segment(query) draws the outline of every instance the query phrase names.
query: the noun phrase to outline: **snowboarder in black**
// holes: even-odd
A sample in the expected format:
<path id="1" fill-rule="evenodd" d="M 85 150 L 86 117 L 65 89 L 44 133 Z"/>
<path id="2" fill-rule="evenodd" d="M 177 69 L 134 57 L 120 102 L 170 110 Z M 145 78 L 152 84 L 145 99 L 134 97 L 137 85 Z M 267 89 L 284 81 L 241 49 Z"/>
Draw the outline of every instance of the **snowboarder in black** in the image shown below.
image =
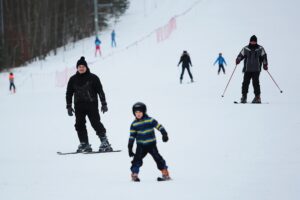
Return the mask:
<path id="1" fill-rule="evenodd" d="M 130 130 L 130 136 L 128 144 L 129 156 L 134 157 L 132 161 L 131 172 L 132 172 L 131 176 L 133 181 L 139 181 L 138 174 L 139 170 L 143 163 L 143 159 L 149 152 L 157 164 L 157 168 L 162 171 L 162 180 L 169 180 L 170 178 L 167 165 L 165 161 L 158 151 L 156 143 L 156 139 L 154 129 L 155 128 L 162 133 L 162 138 L 163 142 L 167 142 L 169 138 L 167 133 L 163 126 L 156 121 L 156 120 L 152 118 L 147 115 L 147 109 L 144 103 L 139 102 L 134 104 L 132 110 L 134 115 L 136 119 L 132 122 Z M 132 150 L 135 139 L 137 145 L 135 154 Z"/>
<path id="2" fill-rule="evenodd" d="M 101 144 L 98 151 L 112 151 L 112 148 L 107 139 L 106 134 L 106 130 L 101 122 L 98 107 L 98 94 L 102 105 L 101 110 L 104 113 L 108 111 L 107 105 L 104 92 L 99 77 L 91 73 L 86 62 L 84 57 L 81 57 L 77 64 L 77 73 L 70 78 L 67 86 L 66 97 L 67 108 L 69 116 L 73 116 L 74 111 L 76 119 L 75 128 L 77 132 L 80 144 L 76 152 L 91 152 L 92 150 L 90 143 L 89 145 L 88 135 L 86 127 L 86 117 L 87 115 L 92 126 L 96 132 L 100 139 Z M 75 112 L 72 107 L 72 100 L 74 94 L 74 104 Z"/>
<path id="3" fill-rule="evenodd" d="M 190 66 L 192 66 L 192 63 L 189 55 L 187 51 L 184 50 L 182 55 L 181 56 L 180 60 L 178 64 L 178 68 L 181 62 L 182 64 L 182 72 L 180 78 L 180 83 L 182 83 L 184 72 L 186 68 L 188 72 L 191 80 L 191 82 L 193 82 L 193 78 L 192 74 L 190 70 Z"/>
<path id="4" fill-rule="evenodd" d="M 250 82 L 252 78 L 252 82 L 255 96 L 252 102 L 253 103 L 261 103 L 261 92 L 260 88 L 259 77 L 261 70 L 261 66 L 263 65 L 263 70 L 268 70 L 268 64 L 267 55 L 264 48 L 261 46 L 257 44 L 257 38 L 254 34 L 250 39 L 250 41 L 249 45 L 245 46 L 241 51 L 237 57 L 236 61 L 236 65 L 238 65 L 244 58 L 244 66 L 243 70 L 244 74 L 244 77 L 242 85 L 242 94 L 241 103 L 246 103 L 247 101 L 247 95 Z"/>

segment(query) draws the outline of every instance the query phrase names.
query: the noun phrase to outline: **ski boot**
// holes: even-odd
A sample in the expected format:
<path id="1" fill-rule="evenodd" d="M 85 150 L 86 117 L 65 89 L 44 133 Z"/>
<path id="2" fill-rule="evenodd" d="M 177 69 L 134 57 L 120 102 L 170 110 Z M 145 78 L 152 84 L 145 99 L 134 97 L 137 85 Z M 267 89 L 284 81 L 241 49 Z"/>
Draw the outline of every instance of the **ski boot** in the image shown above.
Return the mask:
<path id="1" fill-rule="evenodd" d="M 90 144 L 86 143 L 80 143 L 80 145 L 78 147 L 77 152 L 80 153 L 88 152 L 92 152 L 92 149 Z"/>
<path id="2" fill-rule="evenodd" d="M 132 173 L 131 176 L 133 182 L 140 182 L 140 180 L 137 173 Z"/>
<path id="3" fill-rule="evenodd" d="M 258 95 L 256 96 L 255 96 L 252 102 L 252 103 L 256 104 L 260 104 L 261 103 L 261 99 L 259 95 Z"/>
<path id="4" fill-rule="evenodd" d="M 247 103 L 247 95 L 243 95 L 241 98 L 240 103 L 244 103 L 243 104 Z"/>
<path id="5" fill-rule="evenodd" d="M 101 144 L 99 148 L 99 152 L 109 152 L 114 150 L 112 148 L 108 141 L 107 137 L 105 135 L 104 137 L 100 137 Z"/>
<path id="6" fill-rule="evenodd" d="M 163 169 L 162 171 L 161 169 L 162 175 L 162 177 L 160 177 L 159 176 L 158 181 L 164 181 L 171 180 L 170 175 L 169 177 L 169 173 L 167 169 Z"/>

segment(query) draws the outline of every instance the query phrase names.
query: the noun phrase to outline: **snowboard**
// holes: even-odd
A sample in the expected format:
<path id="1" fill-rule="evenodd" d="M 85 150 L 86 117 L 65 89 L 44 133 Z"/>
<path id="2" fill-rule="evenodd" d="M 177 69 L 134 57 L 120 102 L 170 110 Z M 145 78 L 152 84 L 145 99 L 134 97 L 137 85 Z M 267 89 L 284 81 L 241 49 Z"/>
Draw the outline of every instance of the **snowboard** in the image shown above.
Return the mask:
<path id="1" fill-rule="evenodd" d="M 115 150 L 111 151 L 99 151 L 85 152 L 75 152 L 77 151 L 73 152 L 57 152 L 58 155 L 65 155 L 80 154 L 93 154 L 106 153 L 121 152 L 121 150 Z"/>

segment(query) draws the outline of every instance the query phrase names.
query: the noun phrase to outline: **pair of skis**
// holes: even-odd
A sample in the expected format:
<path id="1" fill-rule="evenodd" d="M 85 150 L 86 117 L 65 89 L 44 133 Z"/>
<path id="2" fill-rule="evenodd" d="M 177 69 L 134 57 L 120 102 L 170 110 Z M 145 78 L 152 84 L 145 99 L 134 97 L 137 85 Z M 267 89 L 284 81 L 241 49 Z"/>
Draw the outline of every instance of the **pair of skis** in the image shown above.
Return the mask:
<path id="1" fill-rule="evenodd" d="M 162 177 L 157 177 L 157 181 L 160 182 L 165 181 L 169 181 L 173 179 L 170 178 L 167 179 Z M 138 178 L 134 180 L 132 181 L 134 182 L 140 182 L 140 179 Z"/>

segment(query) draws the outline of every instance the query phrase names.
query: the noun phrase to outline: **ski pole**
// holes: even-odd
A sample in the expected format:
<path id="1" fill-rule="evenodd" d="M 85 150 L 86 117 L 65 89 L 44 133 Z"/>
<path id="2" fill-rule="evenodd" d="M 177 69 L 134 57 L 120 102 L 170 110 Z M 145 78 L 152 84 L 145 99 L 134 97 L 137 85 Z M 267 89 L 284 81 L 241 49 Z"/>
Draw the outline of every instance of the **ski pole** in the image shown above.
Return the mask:
<path id="1" fill-rule="evenodd" d="M 278 85 L 268 70 L 266 70 L 269 75 L 277 87 L 280 91 L 280 93 L 284 93 L 283 92 Z"/>
<path id="2" fill-rule="evenodd" d="M 224 91 L 222 95 L 223 98 L 224 96 L 224 95 L 230 82 L 235 71 L 237 67 L 237 65 L 236 65 L 233 72 L 232 73 L 228 82 L 225 89 L 224 90 Z"/>

